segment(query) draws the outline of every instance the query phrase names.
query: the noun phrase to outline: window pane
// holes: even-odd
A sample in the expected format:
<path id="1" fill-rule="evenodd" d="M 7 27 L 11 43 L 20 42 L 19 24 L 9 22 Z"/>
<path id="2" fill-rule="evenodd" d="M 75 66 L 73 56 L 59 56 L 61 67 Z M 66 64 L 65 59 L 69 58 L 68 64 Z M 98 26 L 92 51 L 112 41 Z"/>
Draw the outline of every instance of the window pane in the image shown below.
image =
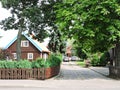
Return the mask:
<path id="1" fill-rule="evenodd" d="M 17 59 L 17 54 L 15 53 L 13 53 L 13 59 Z"/>
<path id="2" fill-rule="evenodd" d="M 33 59 L 33 53 L 28 53 L 28 59 Z"/>
<path id="3" fill-rule="evenodd" d="M 25 40 L 23 41 L 21 41 L 21 47 L 29 47 L 29 41 Z"/>

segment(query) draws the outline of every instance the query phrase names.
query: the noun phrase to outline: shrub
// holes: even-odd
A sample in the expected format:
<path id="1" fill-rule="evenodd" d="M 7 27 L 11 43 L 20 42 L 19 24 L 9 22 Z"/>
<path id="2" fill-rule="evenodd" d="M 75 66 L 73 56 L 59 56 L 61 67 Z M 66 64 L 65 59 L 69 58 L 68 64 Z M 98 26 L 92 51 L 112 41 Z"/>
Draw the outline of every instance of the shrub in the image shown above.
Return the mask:
<path id="1" fill-rule="evenodd" d="M 0 61 L 0 68 L 5 68 L 5 61 Z"/>
<path id="2" fill-rule="evenodd" d="M 4 68 L 17 68 L 15 66 L 16 62 L 17 61 L 6 61 L 4 65 Z"/>
<path id="3" fill-rule="evenodd" d="M 13 61 L 9 61 L 3 60 L 5 61 L 0 61 L 0 68 L 31 68 L 31 62 L 30 62 L 27 60 Z"/>
<path id="4" fill-rule="evenodd" d="M 37 58 L 36 60 L 32 62 L 32 68 L 39 68 L 44 67 L 45 63 L 44 59 L 40 58 Z"/>
<path id="5" fill-rule="evenodd" d="M 100 58 L 100 65 L 102 66 L 106 66 L 106 65 L 108 62 L 110 58 L 110 56 L 108 52 L 105 52 L 105 54 L 104 52 Z"/>
<path id="6" fill-rule="evenodd" d="M 92 66 L 106 66 L 107 62 L 108 62 L 110 57 L 108 52 L 104 52 L 106 53 L 102 53 L 100 57 L 100 59 L 98 55 L 99 54 L 94 54 L 91 61 Z"/>
<path id="7" fill-rule="evenodd" d="M 5 61 L 7 60 L 0 61 L 0 68 L 34 68 L 49 67 L 56 66 L 60 65 L 60 64 L 62 60 L 62 55 L 58 54 L 60 55 L 56 54 L 51 54 L 48 59 L 47 58 L 45 63 L 45 60 L 41 58 L 37 58 L 35 61 L 31 62 L 29 60 L 25 60 L 13 61 Z"/>
<path id="8" fill-rule="evenodd" d="M 15 61 L 0 61 L 0 68 L 16 68 L 15 65 Z"/>
<path id="9" fill-rule="evenodd" d="M 47 59 L 45 63 L 45 67 L 49 67 L 56 66 L 60 65 L 60 64 L 62 61 L 62 55 L 60 54 L 51 54 L 48 59 Z"/>
<path id="10" fill-rule="evenodd" d="M 95 54 L 92 56 L 91 65 L 94 66 L 99 66 L 100 64 L 100 60 L 97 54 Z"/>
<path id="11" fill-rule="evenodd" d="M 32 67 L 32 63 L 30 61 L 26 60 L 19 60 L 21 61 L 16 61 L 15 66 L 17 68 L 32 68 L 31 65 Z"/>

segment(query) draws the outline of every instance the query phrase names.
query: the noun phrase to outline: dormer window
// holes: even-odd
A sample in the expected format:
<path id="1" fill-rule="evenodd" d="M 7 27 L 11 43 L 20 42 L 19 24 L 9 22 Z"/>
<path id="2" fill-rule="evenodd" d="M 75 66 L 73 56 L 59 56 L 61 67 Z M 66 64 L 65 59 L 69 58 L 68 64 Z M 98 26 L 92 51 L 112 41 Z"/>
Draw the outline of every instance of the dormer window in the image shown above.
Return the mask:
<path id="1" fill-rule="evenodd" d="M 21 41 L 21 47 L 29 47 L 29 41 L 28 40 L 25 40 Z"/>

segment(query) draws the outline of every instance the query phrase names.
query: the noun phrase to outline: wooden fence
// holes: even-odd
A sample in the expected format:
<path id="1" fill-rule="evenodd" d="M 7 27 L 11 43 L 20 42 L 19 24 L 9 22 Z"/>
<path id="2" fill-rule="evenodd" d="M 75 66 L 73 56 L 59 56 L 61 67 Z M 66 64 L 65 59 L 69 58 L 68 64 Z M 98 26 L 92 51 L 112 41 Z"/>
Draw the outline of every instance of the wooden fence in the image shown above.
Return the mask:
<path id="1" fill-rule="evenodd" d="M 60 66 L 56 66 L 54 67 L 44 68 L 40 68 L 26 69 L 0 69 L 0 79 L 38 79 L 42 80 L 50 78 L 59 74 L 60 68 Z"/>

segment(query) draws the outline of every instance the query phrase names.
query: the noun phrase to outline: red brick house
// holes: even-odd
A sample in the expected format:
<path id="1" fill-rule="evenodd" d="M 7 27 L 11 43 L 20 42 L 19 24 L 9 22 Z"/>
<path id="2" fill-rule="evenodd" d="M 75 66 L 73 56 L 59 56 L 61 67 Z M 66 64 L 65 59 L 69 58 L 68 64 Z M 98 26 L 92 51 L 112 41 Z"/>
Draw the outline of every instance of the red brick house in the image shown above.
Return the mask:
<path id="1" fill-rule="evenodd" d="M 45 58 L 49 55 L 50 51 L 45 47 L 46 46 L 42 44 L 36 40 L 35 40 L 31 37 L 28 35 L 24 33 L 22 34 L 21 45 L 21 57 L 22 59 L 35 60 L 35 59 L 40 57 L 41 58 Z M 10 31 L 5 31 L 5 35 L 0 38 L 0 47 L 5 53 L 6 59 L 15 59 L 17 58 L 16 51 L 16 45 L 17 35 L 18 31 L 14 30 L 8 30 Z"/>
<path id="2" fill-rule="evenodd" d="M 69 57 L 71 57 L 71 48 L 73 47 L 69 46 L 66 48 L 66 55 Z"/>

